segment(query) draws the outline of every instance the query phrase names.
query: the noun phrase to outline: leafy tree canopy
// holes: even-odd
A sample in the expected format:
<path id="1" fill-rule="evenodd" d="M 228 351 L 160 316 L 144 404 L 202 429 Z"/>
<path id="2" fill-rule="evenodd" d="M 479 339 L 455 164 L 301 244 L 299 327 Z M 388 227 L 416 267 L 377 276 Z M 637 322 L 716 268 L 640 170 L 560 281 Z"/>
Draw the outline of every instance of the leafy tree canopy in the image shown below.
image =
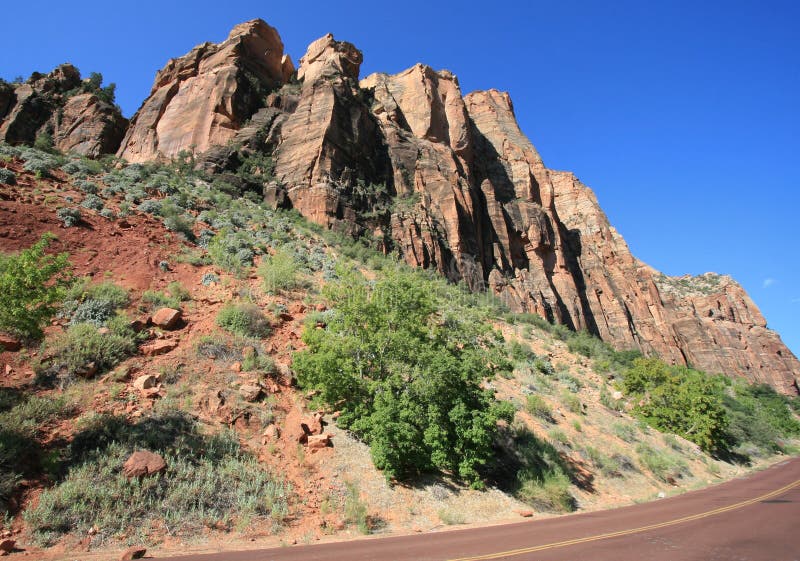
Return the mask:
<path id="1" fill-rule="evenodd" d="M 461 314 L 457 304 L 446 302 L 422 274 L 396 268 L 376 281 L 369 281 L 354 272 L 341 273 L 340 280 L 327 286 L 324 294 L 335 306 L 324 329 L 307 328 L 303 336 L 309 349 L 296 355 L 293 364 L 302 386 L 320 389 L 322 401 L 341 410 L 339 424 L 350 430 L 370 445 L 374 464 L 390 478 L 406 478 L 422 471 L 439 470 L 452 473 L 480 487 L 479 469 L 489 459 L 498 421 L 503 418 L 510 420 L 513 412 L 509 404 L 498 403 L 481 385 L 496 369 L 509 367 L 495 344 L 493 332 L 469 314 Z"/>

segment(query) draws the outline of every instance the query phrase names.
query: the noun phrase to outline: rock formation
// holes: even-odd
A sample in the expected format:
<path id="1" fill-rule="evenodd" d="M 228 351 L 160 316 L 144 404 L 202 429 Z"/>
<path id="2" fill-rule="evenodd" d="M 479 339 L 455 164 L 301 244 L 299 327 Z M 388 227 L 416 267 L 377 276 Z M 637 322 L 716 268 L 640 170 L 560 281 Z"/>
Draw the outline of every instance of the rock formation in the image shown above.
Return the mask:
<path id="1" fill-rule="evenodd" d="M 294 70 L 291 60 L 283 55 L 283 44 L 276 30 L 261 20 L 254 20 L 235 26 L 225 41 L 219 44 L 203 43 L 180 58 L 170 60 L 157 75 L 150 95 L 133 117 L 118 154 L 132 163 L 172 157 L 185 150 L 204 152 L 213 145 L 224 145 L 233 138 L 237 131 L 263 104 L 265 94 L 284 83 Z"/>
<path id="2" fill-rule="evenodd" d="M 97 93 L 85 90 L 79 71 L 73 65 L 63 64 L 47 75 L 35 73 L 27 82 L 18 85 L 0 84 L 0 140 L 13 144 L 32 144 L 40 134 L 51 135 L 55 148 L 94 157 L 115 152 L 119 146 L 127 125 L 118 107 L 102 99 Z"/>
<path id="3" fill-rule="evenodd" d="M 509 95 L 491 89 L 463 95 L 455 75 L 419 64 L 397 75 L 373 74 L 358 83 L 362 54 L 352 45 L 327 35 L 312 43 L 298 65 L 297 82 L 287 83 L 294 67 L 282 53 L 281 41 L 273 28 L 258 20 L 237 26 L 223 44 L 204 44 L 160 70 L 151 94 L 134 118 L 119 154 L 133 161 L 161 158 L 191 147 L 202 153 L 202 166 L 215 171 L 236 168 L 241 149 L 222 146 L 232 140 L 246 151 L 265 151 L 274 157 L 274 179 L 263 184 L 266 199 L 277 206 L 294 207 L 314 222 L 353 233 L 370 232 L 383 237 L 383 249 L 395 252 L 410 264 L 434 269 L 477 290 L 488 290 L 504 300 L 513 311 L 535 313 L 577 329 L 587 329 L 619 348 L 638 348 L 672 362 L 767 382 L 784 392 L 796 392 L 800 363 L 767 326 L 758 309 L 734 280 L 714 275 L 685 280 L 665 277 L 637 260 L 603 214 L 593 193 L 571 173 L 549 170 L 518 126 Z"/>

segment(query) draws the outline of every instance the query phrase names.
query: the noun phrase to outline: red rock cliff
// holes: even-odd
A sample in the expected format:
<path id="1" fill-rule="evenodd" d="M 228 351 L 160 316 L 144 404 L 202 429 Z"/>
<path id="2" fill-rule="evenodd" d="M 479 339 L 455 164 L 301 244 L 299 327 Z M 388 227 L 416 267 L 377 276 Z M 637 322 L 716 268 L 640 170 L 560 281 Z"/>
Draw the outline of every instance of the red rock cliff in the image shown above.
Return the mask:
<path id="1" fill-rule="evenodd" d="M 315 222 L 353 232 L 368 230 L 384 236 L 384 246 L 413 265 L 434 268 L 454 280 L 463 280 L 476 289 L 490 289 L 516 311 L 536 313 L 578 329 L 587 329 L 620 348 L 639 348 L 673 362 L 769 383 L 786 393 L 796 392 L 800 363 L 767 326 L 756 306 L 734 280 L 716 275 L 678 279 L 662 276 L 633 257 L 623 239 L 611 226 L 591 190 L 570 173 L 548 169 L 517 123 L 509 95 L 494 90 L 474 92 L 463 96 L 456 76 L 420 64 L 396 75 L 374 74 L 358 82 L 362 53 L 352 45 L 327 35 L 311 44 L 299 65 L 298 84 L 267 95 L 241 76 L 254 75 L 271 89 L 286 82 L 289 72 L 277 33 L 261 21 L 238 25 L 224 44 L 200 46 L 184 57 L 171 61 L 158 75 L 152 93 L 133 120 L 119 154 L 135 161 L 173 155 L 190 146 L 201 152 L 234 138 L 251 149 L 266 149 L 274 152 L 276 180 L 264 186 L 267 200 L 293 207 Z M 236 159 L 210 150 L 216 168 Z M 256 126 L 240 127 L 249 117 Z M 258 130 L 261 144 L 250 142 Z"/>

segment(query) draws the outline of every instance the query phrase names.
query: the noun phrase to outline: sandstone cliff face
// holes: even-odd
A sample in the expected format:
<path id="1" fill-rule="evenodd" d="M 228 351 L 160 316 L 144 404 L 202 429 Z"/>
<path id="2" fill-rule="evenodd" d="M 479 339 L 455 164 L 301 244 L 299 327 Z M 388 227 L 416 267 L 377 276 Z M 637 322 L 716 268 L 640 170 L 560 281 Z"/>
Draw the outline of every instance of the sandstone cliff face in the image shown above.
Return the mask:
<path id="1" fill-rule="evenodd" d="M 226 144 L 249 117 L 262 105 L 265 92 L 282 84 L 292 72 L 293 67 L 290 59 L 283 54 L 283 44 L 276 30 L 261 20 L 254 20 L 236 26 L 222 44 L 204 43 L 180 58 L 170 60 L 157 75 L 150 95 L 133 117 L 118 154 L 130 162 L 138 162 L 171 157 L 184 150 L 204 152 L 212 146 Z"/>
<path id="2" fill-rule="evenodd" d="M 362 54 L 354 46 L 328 35 L 312 43 L 298 65 L 298 84 L 285 84 L 291 72 L 275 32 L 261 21 L 239 25 L 221 45 L 202 45 L 181 59 L 172 60 L 158 75 L 152 94 L 135 117 L 120 154 L 135 161 L 169 156 L 193 145 L 204 153 L 203 166 L 218 171 L 234 167 L 238 152 L 220 146 L 232 138 L 247 150 L 273 153 L 276 180 L 264 186 L 266 199 L 277 206 L 293 207 L 318 224 L 355 233 L 367 231 L 383 236 L 385 250 L 393 251 L 412 265 L 433 268 L 478 290 L 491 290 L 517 312 L 533 312 L 576 329 L 587 329 L 619 348 L 637 348 L 676 363 L 766 382 L 787 393 L 796 392 L 800 363 L 767 326 L 759 311 L 738 284 L 725 277 L 708 276 L 697 279 L 668 279 L 635 259 L 623 239 L 608 222 L 591 190 L 570 173 L 550 170 L 518 126 L 509 95 L 493 90 L 462 94 L 456 77 L 420 64 L 396 75 L 374 74 L 358 83 Z M 285 87 L 266 96 L 241 81 L 241 69 L 255 66 L 264 82 Z M 238 47 L 254 38 L 272 49 L 255 51 Z"/>
<path id="3" fill-rule="evenodd" d="M 329 34 L 312 43 L 300 61 L 297 78 L 303 82 L 296 105 L 279 124 L 278 147 L 275 153 L 275 175 L 279 183 L 284 186 L 291 205 L 313 221 L 326 226 L 336 219 L 342 219 L 348 230 L 357 220 L 353 206 L 345 204 L 345 200 L 353 197 L 352 189 L 360 182 L 365 185 L 383 178 L 385 166 L 380 157 L 381 140 L 376 122 L 362 99 L 357 80 L 363 55 L 352 44 L 337 41 Z"/>
<path id="4" fill-rule="evenodd" d="M 79 71 L 71 65 L 64 64 L 47 75 L 35 75 L 27 82 L 14 87 L 10 84 L 0 88 L 0 140 L 13 144 L 32 144 L 38 135 L 45 133 L 52 135 L 55 148 L 64 151 L 71 151 L 92 157 L 115 152 L 119 146 L 127 123 L 117 107 L 100 99 L 95 93 L 79 93 L 83 83 Z"/>

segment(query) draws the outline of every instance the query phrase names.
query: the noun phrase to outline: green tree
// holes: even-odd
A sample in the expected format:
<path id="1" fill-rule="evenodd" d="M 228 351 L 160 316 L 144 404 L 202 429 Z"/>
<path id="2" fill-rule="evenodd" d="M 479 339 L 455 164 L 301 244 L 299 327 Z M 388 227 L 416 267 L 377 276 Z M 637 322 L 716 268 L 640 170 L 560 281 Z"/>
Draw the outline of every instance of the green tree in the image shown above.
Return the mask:
<path id="1" fill-rule="evenodd" d="M 504 365 L 488 329 L 472 319 L 448 313 L 420 274 L 396 269 L 373 283 L 354 273 L 343 274 L 342 280 L 327 287 L 325 293 L 335 307 L 325 330 L 308 328 L 303 335 L 309 349 L 296 355 L 293 364 L 302 386 L 320 389 L 322 401 L 341 409 L 340 425 L 351 430 L 370 445 L 373 462 L 390 478 L 407 478 L 420 472 L 435 470 L 450 472 L 480 487 L 479 469 L 490 458 L 499 418 L 511 419 L 512 411 L 509 405 L 496 402 L 491 392 L 482 389 L 481 382 L 493 374 L 491 365 Z"/>
<path id="2" fill-rule="evenodd" d="M 57 255 L 48 255 L 44 251 L 55 236 L 46 232 L 39 241 L 29 248 L 17 254 L 0 254 L 0 329 L 25 337 L 37 338 L 42 335 L 42 326 L 52 318 L 71 278 L 66 268 L 68 264 L 68 255 L 64 253 Z"/>
<path id="3" fill-rule="evenodd" d="M 694 442 L 707 451 L 712 452 L 724 449 L 726 444 L 728 421 L 723 396 L 724 383 L 719 376 L 713 377 L 686 367 L 670 366 L 656 358 L 642 358 L 634 360 L 632 367 L 626 371 L 623 384 L 625 391 L 636 399 L 635 412 L 657 429 L 672 432 Z"/>

